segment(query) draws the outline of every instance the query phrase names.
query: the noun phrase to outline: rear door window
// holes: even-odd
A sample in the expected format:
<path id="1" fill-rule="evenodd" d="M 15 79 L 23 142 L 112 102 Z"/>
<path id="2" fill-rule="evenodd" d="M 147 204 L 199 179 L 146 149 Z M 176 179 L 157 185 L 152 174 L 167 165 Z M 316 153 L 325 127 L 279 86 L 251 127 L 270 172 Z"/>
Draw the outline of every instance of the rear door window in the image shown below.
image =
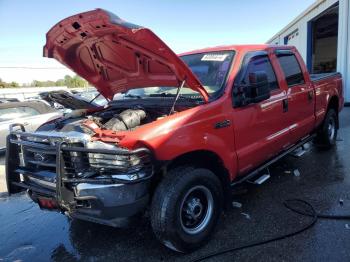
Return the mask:
<path id="1" fill-rule="evenodd" d="M 286 52 L 288 53 L 280 53 L 282 54 L 277 53 L 277 57 L 285 76 L 285 77 L 288 87 L 293 87 L 291 86 L 303 84 L 305 83 L 302 71 L 300 66 L 294 54 L 290 52 Z"/>

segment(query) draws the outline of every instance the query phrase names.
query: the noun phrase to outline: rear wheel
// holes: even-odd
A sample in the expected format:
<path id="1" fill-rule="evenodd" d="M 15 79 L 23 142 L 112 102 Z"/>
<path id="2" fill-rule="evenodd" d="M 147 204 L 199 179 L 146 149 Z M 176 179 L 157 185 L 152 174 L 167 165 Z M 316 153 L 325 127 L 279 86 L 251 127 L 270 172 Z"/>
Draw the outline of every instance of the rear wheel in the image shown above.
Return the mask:
<path id="1" fill-rule="evenodd" d="M 223 198 L 223 190 L 219 179 L 209 169 L 196 168 L 178 168 L 171 171 L 169 173 L 160 184 L 157 189 L 153 198 L 151 210 L 151 223 L 156 237 L 165 245 L 171 249 L 180 252 L 189 252 L 205 244 L 208 240 L 216 224 L 222 210 Z"/>
<path id="2" fill-rule="evenodd" d="M 323 124 L 317 133 L 316 141 L 316 145 L 317 145 L 324 148 L 329 148 L 333 147 L 336 143 L 337 136 L 338 130 L 338 116 L 335 110 L 333 109 L 329 109 L 327 113 Z"/>

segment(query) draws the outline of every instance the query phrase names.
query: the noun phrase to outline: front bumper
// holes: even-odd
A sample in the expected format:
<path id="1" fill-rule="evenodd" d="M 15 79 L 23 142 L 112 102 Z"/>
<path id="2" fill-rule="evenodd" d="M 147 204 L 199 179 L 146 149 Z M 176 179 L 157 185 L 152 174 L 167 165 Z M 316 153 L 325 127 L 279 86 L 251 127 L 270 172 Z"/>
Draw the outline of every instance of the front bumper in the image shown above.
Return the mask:
<path id="1" fill-rule="evenodd" d="M 49 199 L 57 203 L 57 210 L 66 214 L 71 217 L 112 226 L 120 226 L 128 218 L 144 210 L 149 202 L 149 191 L 153 170 L 149 149 L 143 148 L 132 151 L 123 149 L 119 150 L 90 149 L 68 144 L 62 141 L 54 145 L 30 142 L 26 137 L 37 137 L 37 135 L 18 131 L 11 132 L 7 139 L 6 172 L 6 178 L 8 189 L 10 194 L 26 190 L 31 198 L 40 205 L 40 198 Z M 131 180 L 117 179 L 104 174 L 106 168 L 98 167 L 99 176 L 84 177 L 84 172 L 74 173 L 72 169 L 71 162 L 67 161 L 67 155 L 76 154 L 83 154 L 88 155 L 92 153 L 101 154 L 130 156 L 139 155 L 146 156 L 147 161 L 142 161 L 137 168 L 123 169 L 118 169 L 119 174 L 123 172 L 129 175 L 143 174 L 142 177 Z M 47 162 L 39 163 L 26 156 L 27 151 L 40 153 L 55 158 L 54 162 Z"/>

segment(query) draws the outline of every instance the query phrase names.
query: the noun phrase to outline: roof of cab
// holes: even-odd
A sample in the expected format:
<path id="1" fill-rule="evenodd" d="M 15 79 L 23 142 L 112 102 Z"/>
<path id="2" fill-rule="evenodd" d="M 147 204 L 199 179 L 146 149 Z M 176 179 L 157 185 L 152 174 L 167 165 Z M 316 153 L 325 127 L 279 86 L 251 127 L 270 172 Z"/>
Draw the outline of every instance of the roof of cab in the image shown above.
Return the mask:
<path id="1" fill-rule="evenodd" d="M 276 49 L 290 49 L 294 47 L 292 46 L 280 45 L 260 44 L 246 44 L 242 45 L 227 45 L 211 47 L 193 50 L 188 52 L 180 53 L 179 56 L 183 56 L 188 55 L 199 53 L 213 52 L 228 51 L 233 50 L 238 52 L 250 50 L 255 50 Z"/>

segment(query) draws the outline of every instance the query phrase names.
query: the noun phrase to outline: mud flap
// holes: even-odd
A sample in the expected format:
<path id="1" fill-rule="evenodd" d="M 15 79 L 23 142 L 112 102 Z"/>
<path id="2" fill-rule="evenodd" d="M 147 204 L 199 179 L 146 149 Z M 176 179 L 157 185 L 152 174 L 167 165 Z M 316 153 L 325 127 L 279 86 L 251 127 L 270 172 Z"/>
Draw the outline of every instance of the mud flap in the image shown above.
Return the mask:
<path id="1" fill-rule="evenodd" d="M 6 155 L 5 160 L 6 178 L 6 182 L 8 191 L 8 195 L 18 193 L 27 189 L 23 188 L 12 183 L 20 183 L 20 175 L 14 171 L 19 165 L 20 161 L 19 156 L 19 152 L 20 150 L 19 145 L 11 143 L 10 140 L 12 135 L 11 134 L 7 136 L 6 141 Z"/>

